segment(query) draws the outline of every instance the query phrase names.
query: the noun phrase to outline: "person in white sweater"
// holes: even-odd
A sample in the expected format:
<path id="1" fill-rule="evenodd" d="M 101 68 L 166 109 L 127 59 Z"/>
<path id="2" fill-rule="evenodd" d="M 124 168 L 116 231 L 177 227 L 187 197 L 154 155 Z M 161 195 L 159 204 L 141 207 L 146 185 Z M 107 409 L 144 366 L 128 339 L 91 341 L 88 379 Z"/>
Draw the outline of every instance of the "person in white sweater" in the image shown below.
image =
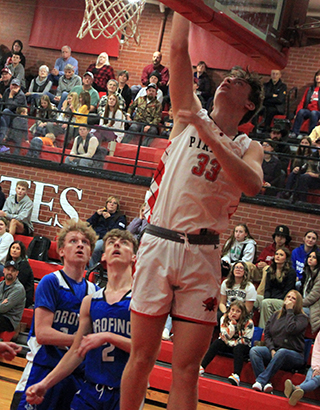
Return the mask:
<path id="1" fill-rule="evenodd" d="M 4 217 L 1 216 L 0 219 L 0 276 L 4 275 L 3 274 L 3 270 L 8 251 L 11 244 L 14 240 L 14 238 L 11 234 L 7 232 L 7 229 L 9 225 L 9 221 Z"/>

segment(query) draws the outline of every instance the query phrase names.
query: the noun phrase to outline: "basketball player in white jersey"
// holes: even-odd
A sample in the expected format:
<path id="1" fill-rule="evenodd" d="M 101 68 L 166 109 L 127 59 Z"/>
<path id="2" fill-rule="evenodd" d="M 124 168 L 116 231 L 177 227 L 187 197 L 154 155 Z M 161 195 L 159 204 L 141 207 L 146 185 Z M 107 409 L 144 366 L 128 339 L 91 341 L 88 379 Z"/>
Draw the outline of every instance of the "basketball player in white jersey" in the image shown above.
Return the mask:
<path id="1" fill-rule="evenodd" d="M 169 312 L 174 322 L 174 345 L 172 363 L 172 383 L 167 408 L 171 410 L 195 410 L 197 406 L 197 384 L 200 362 L 208 347 L 216 317 L 221 278 L 220 267 L 219 234 L 227 228 L 230 216 L 235 212 L 242 192 L 250 196 L 256 195 L 261 189 L 263 178 L 261 166 L 263 155 L 262 147 L 244 134 L 237 136 L 239 123 L 248 121 L 260 108 L 262 97 L 262 86 L 257 76 L 239 68 L 232 70 L 216 91 L 211 119 L 193 93 L 193 74 L 188 49 L 189 22 L 175 13 L 171 35 L 170 72 L 170 94 L 173 108 L 174 124 L 169 144 L 161 160 L 147 196 L 149 224 L 142 239 L 139 251 L 131 302 L 132 346 L 129 360 L 124 372 L 121 387 L 121 410 L 137 410 L 144 396 L 149 376 L 158 353 L 164 324 Z"/>

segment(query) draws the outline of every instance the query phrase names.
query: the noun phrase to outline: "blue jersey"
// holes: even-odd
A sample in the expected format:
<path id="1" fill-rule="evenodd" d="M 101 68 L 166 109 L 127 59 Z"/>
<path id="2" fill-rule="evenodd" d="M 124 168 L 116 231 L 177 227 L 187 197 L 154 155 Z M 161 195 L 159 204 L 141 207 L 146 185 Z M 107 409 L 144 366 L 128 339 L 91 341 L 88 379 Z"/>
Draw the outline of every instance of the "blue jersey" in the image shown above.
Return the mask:
<path id="1" fill-rule="evenodd" d="M 41 307 L 45 308 L 54 313 L 54 317 L 52 327 L 58 331 L 69 334 L 73 334 L 77 332 L 79 321 L 79 313 L 82 300 L 85 296 L 94 292 L 99 288 L 94 284 L 83 279 L 81 282 L 77 282 L 70 278 L 62 270 L 54 272 L 43 277 L 38 286 L 35 299 L 35 309 Z M 46 367 L 54 368 L 58 363 L 66 351 L 63 347 L 59 347 L 51 345 L 39 345 L 36 340 L 34 328 L 34 319 L 30 330 L 28 344 L 34 357 L 33 362 Z M 26 357 L 30 360 L 30 356 Z"/>
<path id="2" fill-rule="evenodd" d="M 85 363 L 85 376 L 86 380 L 92 383 L 105 385 L 110 387 L 119 388 L 122 374 L 130 354 L 122 350 L 109 343 L 107 343 L 97 348 L 89 351 L 86 356 Z M 131 333 L 130 312 L 129 307 L 131 299 L 131 291 L 124 295 L 120 301 L 111 305 L 106 302 L 104 289 L 99 289 L 92 297 L 90 312 L 93 330 L 93 333 L 110 332 L 129 338 L 131 337 Z"/>

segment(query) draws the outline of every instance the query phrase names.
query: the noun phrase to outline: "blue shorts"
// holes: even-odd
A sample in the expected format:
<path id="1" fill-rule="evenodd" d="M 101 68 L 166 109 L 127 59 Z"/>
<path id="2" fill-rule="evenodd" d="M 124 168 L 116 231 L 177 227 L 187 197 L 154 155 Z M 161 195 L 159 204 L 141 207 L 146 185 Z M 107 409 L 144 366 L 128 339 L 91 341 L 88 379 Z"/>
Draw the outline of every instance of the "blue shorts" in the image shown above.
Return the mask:
<path id="1" fill-rule="evenodd" d="M 120 404 L 120 388 L 112 388 L 99 384 L 94 384 L 87 381 L 82 385 L 81 390 L 77 392 L 72 401 L 71 405 L 70 410 L 119 410 Z"/>

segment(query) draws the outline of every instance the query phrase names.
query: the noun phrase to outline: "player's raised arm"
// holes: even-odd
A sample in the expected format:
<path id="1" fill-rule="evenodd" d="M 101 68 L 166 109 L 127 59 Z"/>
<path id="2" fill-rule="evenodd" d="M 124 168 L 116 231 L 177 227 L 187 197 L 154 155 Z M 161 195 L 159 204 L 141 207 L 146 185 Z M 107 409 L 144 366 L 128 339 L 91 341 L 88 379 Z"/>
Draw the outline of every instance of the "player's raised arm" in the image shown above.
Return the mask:
<path id="1" fill-rule="evenodd" d="M 174 126 L 169 138 L 171 139 L 178 135 L 186 126 L 185 124 L 181 124 L 177 118 L 177 114 L 180 109 L 191 110 L 196 112 L 201 108 L 201 104 L 199 100 L 193 92 L 193 75 L 191 62 L 188 49 L 188 42 L 190 22 L 186 19 L 177 13 L 174 13 L 170 44 L 170 96 L 172 105 L 174 121 Z"/>

